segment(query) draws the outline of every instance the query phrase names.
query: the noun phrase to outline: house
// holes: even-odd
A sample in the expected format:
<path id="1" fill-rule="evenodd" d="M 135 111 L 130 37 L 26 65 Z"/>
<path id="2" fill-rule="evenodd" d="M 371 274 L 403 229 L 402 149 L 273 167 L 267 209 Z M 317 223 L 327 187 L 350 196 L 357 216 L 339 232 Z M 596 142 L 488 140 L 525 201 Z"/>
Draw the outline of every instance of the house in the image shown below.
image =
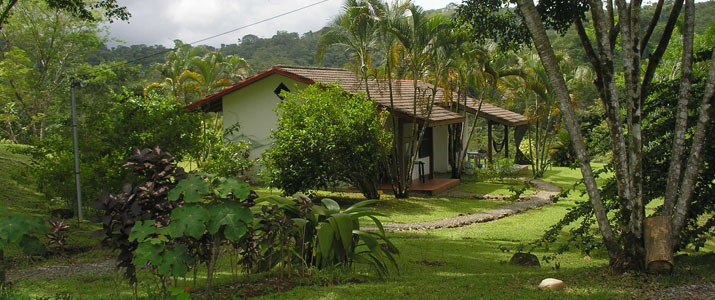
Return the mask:
<path id="1" fill-rule="evenodd" d="M 271 68 L 188 105 L 187 109 L 199 109 L 212 112 L 223 112 L 224 127 L 227 128 L 238 122 L 240 126 L 240 135 L 231 138 L 247 140 L 253 144 L 249 156 L 257 159 L 271 144 L 269 136 L 271 130 L 277 128 L 277 116 L 275 109 L 278 103 L 283 100 L 279 97 L 280 91 L 300 89 L 317 82 L 331 83 L 336 82 L 345 90 L 353 93 L 365 91 L 364 83 L 356 73 L 345 69 L 315 67 L 275 66 Z M 424 170 L 424 177 L 435 181 L 434 173 L 445 173 L 451 170 L 448 158 L 448 132 L 447 125 L 465 122 L 465 116 L 435 105 L 430 114 L 413 105 L 414 82 L 407 80 L 393 80 L 393 99 L 395 111 L 391 114 L 398 119 L 398 128 L 392 132 L 403 142 L 398 145 L 400 154 L 409 153 L 409 143 L 414 126 L 419 126 L 427 123 L 428 127 L 420 144 L 419 156 L 412 174 L 413 181 L 420 178 L 420 171 Z M 379 106 L 390 109 L 390 96 L 386 80 L 373 80 L 368 83 L 371 97 Z M 418 94 L 432 94 L 431 85 L 419 82 Z M 434 103 L 441 103 L 445 100 L 442 89 L 437 89 Z M 440 189 L 459 184 L 458 180 L 447 180 Z M 413 182 L 412 189 L 420 189 Z M 387 122 L 391 128 L 393 122 Z"/>

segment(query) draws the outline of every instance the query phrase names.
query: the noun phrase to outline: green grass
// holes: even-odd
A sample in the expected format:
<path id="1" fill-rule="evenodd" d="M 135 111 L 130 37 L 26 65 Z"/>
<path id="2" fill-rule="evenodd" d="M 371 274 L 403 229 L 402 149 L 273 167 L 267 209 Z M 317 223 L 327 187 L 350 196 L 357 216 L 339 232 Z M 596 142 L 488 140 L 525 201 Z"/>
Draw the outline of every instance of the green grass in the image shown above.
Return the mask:
<path id="1" fill-rule="evenodd" d="M 445 197 L 434 196 L 434 197 L 421 195 L 413 192 L 413 196 L 407 199 L 396 199 L 392 194 L 383 194 L 378 203 L 372 207 L 378 212 L 384 214 L 384 217 L 380 218 L 383 223 L 407 223 L 424 222 L 456 217 L 462 214 L 472 214 L 492 209 L 510 203 L 506 201 L 494 200 L 472 199 Z M 318 191 L 316 197 L 317 199 L 328 198 L 335 200 L 344 208 L 366 199 L 359 192 L 338 192 Z M 280 195 L 280 192 L 274 189 L 269 189 L 258 187 L 251 187 L 256 191 L 259 196 L 276 195 Z M 371 220 L 361 220 L 368 224 L 372 224 Z M 503 186 L 500 190 L 506 190 Z"/>
<path id="2" fill-rule="evenodd" d="M 8 213 L 19 213 L 24 215 L 39 216 L 46 212 L 44 204 L 44 196 L 34 188 L 35 183 L 30 173 L 30 159 L 25 155 L 17 152 L 27 149 L 27 146 L 21 146 L 5 144 L 0 144 L 0 204 L 8 208 Z"/>
<path id="3" fill-rule="evenodd" d="M 676 274 L 669 276 L 654 276 L 634 273 L 614 274 L 607 271 L 607 256 L 603 252 L 593 251 L 591 260 L 584 260 L 584 254 L 574 251 L 567 252 L 548 263 L 542 261 L 542 268 L 515 267 L 506 263 L 517 248 L 539 238 L 547 228 L 563 216 L 576 200 L 585 200 L 580 186 L 568 199 L 493 222 L 475 224 L 459 228 L 387 233 L 402 253 L 399 257 L 400 275 L 382 279 L 376 277 L 361 265 L 356 267 L 361 283 L 333 283 L 350 281 L 352 275 L 343 280 L 333 279 L 345 275 L 323 271 L 315 273 L 311 279 L 299 279 L 309 285 L 266 295 L 257 299 L 555 299 L 611 299 L 644 298 L 648 290 L 686 284 L 715 281 L 715 253 L 715 243 L 710 240 L 700 254 L 677 262 Z M 14 291 L 34 297 L 45 296 L 54 297 L 56 293 L 70 293 L 74 298 L 95 299 L 132 299 L 131 287 L 118 273 L 47 280 L 22 281 L 15 284 Z M 385 194 L 376 209 L 388 215 L 383 222 L 416 222 L 455 216 L 460 213 L 489 209 L 505 202 L 434 197 L 415 197 L 408 199 L 395 199 Z M 16 211 L 41 215 L 47 211 L 43 196 L 11 175 L 18 168 L 24 168 L 24 158 L 8 151 L 0 144 L 0 158 L 4 159 L 0 167 L 0 187 L 15 189 L 9 193 L 13 198 L 0 198 L 3 204 Z M 579 169 L 554 168 L 547 171 L 544 179 L 563 188 L 570 188 L 580 175 Z M 536 287 L 541 280 L 548 277 L 563 279 L 568 287 L 559 292 L 539 291 Z M 73 258 L 73 263 L 104 260 L 116 254 L 103 250 L 92 250 Z M 343 205 L 349 205 L 362 199 L 358 193 L 319 192 L 318 196 L 336 198 Z M 156 281 L 146 270 L 138 272 L 140 283 L 138 290 L 140 297 L 146 298 Z M 85 226 L 77 230 L 69 243 L 89 246 L 97 242 L 88 235 L 92 227 Z M 226 285 L 232 280 L 225 255 L 219 262 L 221 266 L 215 283 Z M 475 191 L 486 190 L 499 191 L 502 187 L 467 183 L 465 188 Z M 49 258 L 35 263 L 42 265 L 67 263 L 58 258 Z M 280 194 L 275 190 L 253 187 L 260 196 Z M 552 253 L 535 248 L 533 252 L 540 258 Z M 199 286 L 205 278 L 205 270 L 199 272 Z M 26 201 L 30 208 L 15 207 Z"/>

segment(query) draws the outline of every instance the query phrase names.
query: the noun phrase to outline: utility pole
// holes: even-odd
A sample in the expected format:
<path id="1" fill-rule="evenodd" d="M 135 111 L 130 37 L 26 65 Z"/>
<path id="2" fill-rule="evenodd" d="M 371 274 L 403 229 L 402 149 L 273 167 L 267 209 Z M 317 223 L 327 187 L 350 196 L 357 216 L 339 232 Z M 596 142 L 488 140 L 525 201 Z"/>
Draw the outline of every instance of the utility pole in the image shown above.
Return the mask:
<path id="1" fill-rule="evenodd" d="M 77 211 L 78 223 L 78 228 L 82 227 L 81 226 L 82 216 L 82 206 L 81 195 L 80 180 L 79 157 L 78 147 L 77 126 L 76 108 L 75 93 L 75 87 L 80 86 L 80 82 L 73 77 L 70 81 L 71 93 L 72 126 L 73 134 L 74 162 L 75 176 L 76 190 L 78 213 Z"/>

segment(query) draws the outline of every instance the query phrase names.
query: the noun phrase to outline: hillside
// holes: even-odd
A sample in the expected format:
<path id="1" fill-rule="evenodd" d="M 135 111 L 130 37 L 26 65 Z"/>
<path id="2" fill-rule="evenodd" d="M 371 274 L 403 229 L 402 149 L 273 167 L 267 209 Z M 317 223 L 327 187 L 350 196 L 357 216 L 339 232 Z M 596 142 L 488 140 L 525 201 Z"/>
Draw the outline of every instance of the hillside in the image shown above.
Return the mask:
<path id="1" fill-rule="evenodd" d="M 28 171 L 30 166 L 30 159 L 27 155 L 16 152 L 27 148 L 23 146 L 4 144 L 0 144 L 0 205 L 6 207 L 11 212 L 19 212 L 33 214 L 43 212 L 47 206 L 43 205 L 44 201 L 44 196 L 36 191 L 35 187 L 35 183 Z"/>
<path id="2" fill-rule="evenodd" d="M 316 58 L 316 53 L 320 37 L 321 31 L 300 34 L 295 32 L 279 31 L 273 36 L 269 38 L 261 38 L 252 34 L 244 35 L 236 44 L 224 44 L 217 48 L 203 45 L 197 46 L 208 51 L 218 50 L 225 55 L 238 55 L 246 59 L 251 66 L 253 73 L 260 72 L 276 64 L 292 65 L 342 67 L 351 62 L 350 52 L 338 47 L 331 47 L 326 51 L 322 65 Z M 101 61 L 124 60 L 129 61 L 133 64 L 140 64 L 147 69 L 152 63 L 162 63 L 164 59 L 164 54 L 168 49 L 160 45 L 149 46 L 145 45 L 133 45 L 131 46 L 120 46 L 109 49 L 105 47 L 92 56 L 90 62 L 97 63 Z M 715 1 L 696 3 L 696 17 L 695 33 L 703 33 L 709 27 L 715 25 Z M 565 50 L 573 57 L 578 58 L 585 62 L 587 61 L 575 30 L 571 29 L 563 37 L 556 37 L 553 42 L 555 47 Z M 648 46 L 652 50 L 662 34 L 662 25 L 666 22 L 671 4 L 666 3 L 659 21 L 660 25 L 656 28 Z M 654 11 L 655 6 L 643 6 L 642 19 L 642 26 L 645 30 Z M 443 14 L 451 16 L 456 8 L 453 4 L 444 8 L 428 11 L 429 14 Z"/>

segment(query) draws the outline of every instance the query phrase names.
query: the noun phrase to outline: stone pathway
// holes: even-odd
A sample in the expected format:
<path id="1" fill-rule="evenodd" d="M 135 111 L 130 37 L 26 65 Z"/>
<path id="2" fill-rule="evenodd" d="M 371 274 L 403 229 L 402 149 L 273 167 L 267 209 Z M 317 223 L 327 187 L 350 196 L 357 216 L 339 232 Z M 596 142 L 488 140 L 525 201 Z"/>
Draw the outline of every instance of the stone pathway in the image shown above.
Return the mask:
<path id="1" fill-rule="evenodd" d="M 562 190 L 558 187 L 542 180 L 526 178 L 521 179 L 529 183 L 536 188 L 537 192 L 535 194 L 520 197 L 520 201 L 502 206 L 492 210 L 468 215 L 464 215 L 451 218 L 432 221 L 405 224 L 391 223 L 387 223 L 383 224 L 383 228 L 388 231 L 395 231 L 418 230 L 460 227 L 476 223 L 492 221 L 505 217 L 520 213 L 527 210 L 553 203 L 551 198 L 559 194 Z M 478 198 L 501 198 L 501 195 L 477 195 Z M 363 230 L 377 230 L 376 226 L 365 226 Z"/>

